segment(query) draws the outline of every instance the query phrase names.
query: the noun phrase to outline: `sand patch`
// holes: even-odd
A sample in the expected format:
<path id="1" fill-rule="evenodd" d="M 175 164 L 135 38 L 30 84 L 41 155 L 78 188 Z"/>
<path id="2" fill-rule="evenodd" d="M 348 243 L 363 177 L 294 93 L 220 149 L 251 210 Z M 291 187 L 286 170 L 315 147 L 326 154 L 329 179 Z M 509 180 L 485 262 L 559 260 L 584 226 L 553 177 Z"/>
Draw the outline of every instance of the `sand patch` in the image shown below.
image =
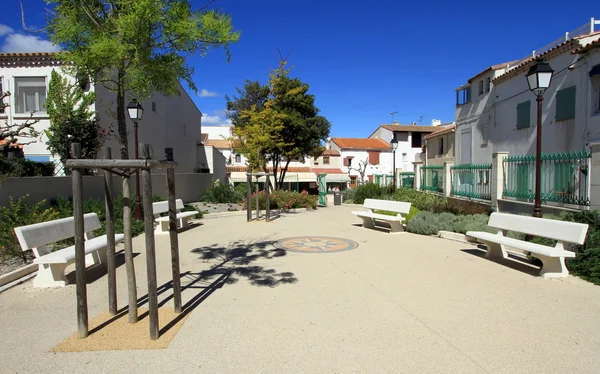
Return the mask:
<path id="1" fill-rule="evenodd" d="M 84 339 L 79 339 L 77 333 L 75 333 L 55 347 L 51 352 L 75 352 L 121 350 L 133 350 L 166 349 L 190 314 L 185 312 L 176 314 L 171 307 L 163 306 L 158 310 L 159 320 L 160 337 L 156 340 L 151 340 L 149 336 L 149 329 L 147 309 L 137 309 L 140 316 L 139 322 L 132 324 L 128 323 L 128 316 L 126 311 L 116 316 L 111 316 L 107 310 L 89 322 L 90 335 Z"/>

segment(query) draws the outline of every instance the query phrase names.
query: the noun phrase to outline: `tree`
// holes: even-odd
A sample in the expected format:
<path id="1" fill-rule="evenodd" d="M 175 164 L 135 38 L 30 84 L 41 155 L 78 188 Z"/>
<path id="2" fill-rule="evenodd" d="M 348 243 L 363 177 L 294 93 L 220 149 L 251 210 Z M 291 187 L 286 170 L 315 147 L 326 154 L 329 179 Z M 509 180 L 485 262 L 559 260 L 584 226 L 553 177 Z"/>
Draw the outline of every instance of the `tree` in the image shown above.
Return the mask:
<path id="1" fill-rule="evenodd" d="M 229 45 L 238 41 L 240 33 L 233 31 L 230 17 L 219 11 L 206 9 L 192 10 L 190 0 L 45 0 L 52 6 L 47 30 L 51 41 L 64 49 L 57 55 L 68 63 L 66 69 L 71 69 L 74 76 L 87 76 L 116 94 L 116 113 L 121 149 L 121 158 L 129 159 L 126 120 L 126 94 L 132 92 L 138 100 L 143 100 L 158 92 L 168 96 L 179 94 L 179 81 L 185 81 L 193 91 L 197 91 L 193 80 L 194 68 L 186 62 L 186 57 L 197 53 L 203 56 L 212 48 L 224 47 L 229 60 Z"/>
<path id="2" fill-rule="evenodd" d="M 90 109 L 95 102 L 95 92 L 85 92 L 78 82 L 72 83 L 65 77 L 53 70 L 51 74 L 46 104 L 46 110 L 50 119 L 50 126 L 46 133 L 48 140 L 46 144 L 51 152 L 60 156 L 61 161 L 64 165 L 69 156 L 70 143 L 76 142 L 81 144 L 83 158 L 95 159 L 99 150 L 107 135 L 107 131 L 99 126 L 98 119 L 95 112 Z"/>
<path id="3" fill-rule="evenodd" d="M 356 170 L 359 174 L 361 179 L 360 180 L 361 184 L 364 183 L 364 178 L 366 173 L 366 169 L 368 164 L 368 157 L 363 161 L 359 161 L 358 163 L 358 167 L 354 168 L 350 166 L 348 168 L 349 174 L 351 170 Z"/>
<path id="4" fill-rule="evenodd" d="M 25 145 L 33 143 L 37 141 L 40 135 L 40 133 L 33 126 L 39 122 L 39 119 L 35 119 L 34 116 L 35 112 L 32 112 L 29 118 L 24 121 L 14 121 L 12 124 L 5 120 L 3 125 L 0 125 L 0 157 L 3 157 L 9 149 L 9 148 L 15 146 L 17 142 L 21 145 Z M 11 92 L 0 92 L 0 108 L 3 112 L 10 106 L 3 101 L 11 96 Z M 31 139 L 28 141 L 24 141 L 24 139 Z"/>
<path id="5" fill-rule="evenodd" d="M 267 171 L 267 163 L 272 162 L 275 179 L 275 188 L 282 188 L 289 162 L 296 160 L 304 162 L 306 157 L 315 157 L 321 154 L 323 150 L 321 143 L 329 136 L 330 124 L 324 117 L 318 115 L 319 110 L 314 104 L 314 95 L 308 94 L 309 86 L 297 78 L 290 78 L 286 59 L 281 59 L 278 68 L 273 70 L 269 76 L 269 84 L 262 86 L 257 82 L 246 81 L 242 89 L 238 88 L 239 97 L 227 98 L 227 107 L 230 112 L 229 117 L 234 125 L 234 149 L 248 158 L 251 169 L 257 168 Z"/>

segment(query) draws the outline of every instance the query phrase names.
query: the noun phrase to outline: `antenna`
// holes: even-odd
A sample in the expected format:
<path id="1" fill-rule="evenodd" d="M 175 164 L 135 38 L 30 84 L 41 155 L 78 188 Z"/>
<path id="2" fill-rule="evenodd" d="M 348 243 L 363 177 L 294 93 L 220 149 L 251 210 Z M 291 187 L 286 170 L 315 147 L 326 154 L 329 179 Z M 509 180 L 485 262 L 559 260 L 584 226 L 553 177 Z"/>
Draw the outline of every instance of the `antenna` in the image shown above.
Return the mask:
<path id="1" fill-rule="evenodd" d="M 426 116 L 421 115 L 419 121 L 420 125 L 422 125 L 422 122 L 425 117 Z"/>
<path id="2" fill-rule="evenodd" d="M 394 115 L 398 113 L 398 111 L 392 111 L 394 112 L 390 112 L 392 123 L 393 125 L 394 121 Z"/>

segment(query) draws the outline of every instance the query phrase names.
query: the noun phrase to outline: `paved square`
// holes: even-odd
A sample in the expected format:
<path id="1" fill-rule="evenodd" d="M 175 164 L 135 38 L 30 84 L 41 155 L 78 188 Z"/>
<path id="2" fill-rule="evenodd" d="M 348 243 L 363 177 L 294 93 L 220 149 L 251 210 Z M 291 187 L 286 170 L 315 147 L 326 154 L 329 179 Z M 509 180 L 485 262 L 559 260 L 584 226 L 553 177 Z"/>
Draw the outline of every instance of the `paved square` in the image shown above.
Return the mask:
<path id="1" fill-rule="evenodd" d="M 180 234 L 183 300 L 191 312 L 167 349 L 149 350 L 54 353 L 50 350 L 76 331 L 75 287 L 71 285 L 61 289 L 33 289 L 30 281 L 0 294 L 0 373 L 72 372 L 101 373 L 277 373 L 282 372 L 315 373 L 331 372 L 466 373 L 597 373 L 600 366 L 600 288 L 577 278 L 546 280 L 531 275 L 532 269 L 519 263 L 501 264 L 484 259 L 473 245 L 406 233 L 393 235 L 356 226 L 361 221 L 349 213 L 357 207 L 332 206 L 316 211 L 286 215 L 269 223 L 246 224 L 244 215 L 202 220 L 202 225 Z M 351 250 L 320 254 L 300 253 L 274 247 L 276 240 L 301 236 L 332 237 L 354 240 L 359 246 Z M 171 308 L 169 237 L 157 236 L 158 285 L 162 285 L 159 300 L 165 308 Z M 88 295 L 91 319 L 107 310 L 106 277 L 101 269 L 89 271 Z M 139 299 L 146 295 L 144 236 L 134 239 Z M 119 308 L 127 303 L 124 265 L 117 269 Z"/>

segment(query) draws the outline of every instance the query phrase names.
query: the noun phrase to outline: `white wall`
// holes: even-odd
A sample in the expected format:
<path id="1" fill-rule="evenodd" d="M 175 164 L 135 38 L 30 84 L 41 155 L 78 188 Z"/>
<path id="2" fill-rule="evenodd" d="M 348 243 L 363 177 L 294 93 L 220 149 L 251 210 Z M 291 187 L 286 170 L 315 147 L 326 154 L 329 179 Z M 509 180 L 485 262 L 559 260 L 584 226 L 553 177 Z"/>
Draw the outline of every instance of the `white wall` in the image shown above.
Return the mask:
<path id="1" fill-rule="evenodd" d="M 368 182 L 368 176 L 377 174 L 386 175 L 393 175 L 392 167 L 393 159 L 391 151 L 380 151 L 379 165 L 368 165 L 365 174 L 365 182 Z M 353 169 L 359 168 L 359 162 L 364 162 L 368 157 L 368 150 L 343 150 L 341 153 L 341 161 L 343 165 L 343 160 L 347 157 L 353 157 L 352 162 L 352 170 L 350 170 L 350 176 L 356 176 L 359 181 L 360 179 L 360 173 Z M 341 170 L 347 174 L 349 170 L 348 166 L 341 166 Z"/>
<path id="2" fill-rule="evenodd" d="M 387 129 L 381 127 L 371 135 L 370 138 L 380 138 L 390 143 L 394 136 L 395 136 L 398 141 L 398 147 L 395 154 L 396 164 L 396 169 L 404 171 L 412 171 L 413 167 L 412 160 L 414 160 L 415 156 L 422 151 L 422 147 L 412 147 L 412 140 L 413 132 L 393 132 Z M 421 133 L 423 137 L 429 133 Z M 422 140 L 422 144 L 424 144 L 424 140 Z"/>
<path id="3" fill-rule="evenodd" d="M 202 133 L 204 133 L 208 134 L 208 138 L 211 139 L 227 139 L 231 137 L 232 136 L 231 131 L 232 126 L 213 126 L 203 125 L 202 129 Z"/>

